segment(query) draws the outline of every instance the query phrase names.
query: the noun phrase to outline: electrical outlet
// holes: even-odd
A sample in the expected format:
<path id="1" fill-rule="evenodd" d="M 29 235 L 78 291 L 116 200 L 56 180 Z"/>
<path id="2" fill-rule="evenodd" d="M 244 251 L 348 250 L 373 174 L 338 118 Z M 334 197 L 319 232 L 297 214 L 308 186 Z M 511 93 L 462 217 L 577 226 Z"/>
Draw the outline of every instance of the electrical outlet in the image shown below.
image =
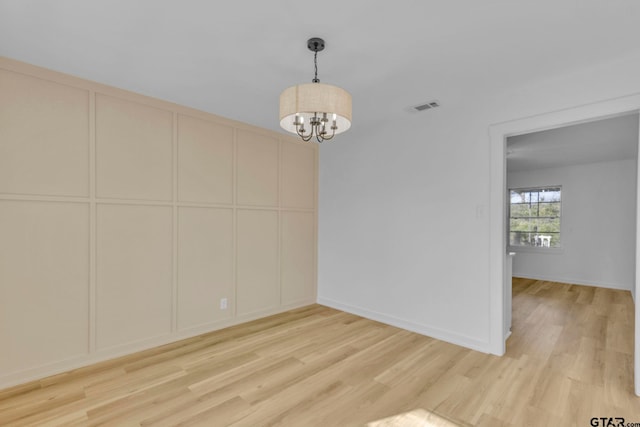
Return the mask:
<path id="1" fill-rule="evenodd" d="M 221 298 L 220 301 L 220 309 L 222 310 L 226 310 L 228 305 L 228 303 L 227 298 Z"/>

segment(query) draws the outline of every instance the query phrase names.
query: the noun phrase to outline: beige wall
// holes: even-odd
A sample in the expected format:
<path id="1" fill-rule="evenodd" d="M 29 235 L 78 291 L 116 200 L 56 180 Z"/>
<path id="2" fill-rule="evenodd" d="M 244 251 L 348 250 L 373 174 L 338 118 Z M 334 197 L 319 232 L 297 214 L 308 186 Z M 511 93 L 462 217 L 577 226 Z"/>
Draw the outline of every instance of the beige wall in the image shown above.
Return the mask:
<path id="1" fill-rule="evenodd" d="M 316 250 L 317 146 L 305 145 L 289 137 L 162 101 L 0 58 L 0 388 L 46 375 L 314 302 L 316 298 Z M 220 299 L 228 298 L 228 309 L 220 309 Z"/>

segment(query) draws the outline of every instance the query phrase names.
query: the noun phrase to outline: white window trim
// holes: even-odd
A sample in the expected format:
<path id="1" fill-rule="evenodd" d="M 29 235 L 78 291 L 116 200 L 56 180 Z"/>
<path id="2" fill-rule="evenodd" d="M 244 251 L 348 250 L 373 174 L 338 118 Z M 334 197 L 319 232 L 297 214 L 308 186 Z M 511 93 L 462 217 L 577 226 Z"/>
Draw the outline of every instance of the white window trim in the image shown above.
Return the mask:
<path id="1" fill-rule="evenodd" d="M 512 252 L 548 254 L 560 254 L 564 253 L 563 224 L 563 208 L 565 196 L 562 185 L 539 185 L 541 186 L 519 187 L 507 188 L 507 198 L 508 202 L 506 228 L 507 248 L 508 252 Z M 560 246 L 554 247 L 524 246 L 514 246 L 510 245 L 510 235 L 511 231 L 510 227 L 511 209 L 511 202 L 510 195 L 512 191 L 527 191 L 544 189 L 548 188 L 559 188 L 560 190 L 560 232 Z"/>

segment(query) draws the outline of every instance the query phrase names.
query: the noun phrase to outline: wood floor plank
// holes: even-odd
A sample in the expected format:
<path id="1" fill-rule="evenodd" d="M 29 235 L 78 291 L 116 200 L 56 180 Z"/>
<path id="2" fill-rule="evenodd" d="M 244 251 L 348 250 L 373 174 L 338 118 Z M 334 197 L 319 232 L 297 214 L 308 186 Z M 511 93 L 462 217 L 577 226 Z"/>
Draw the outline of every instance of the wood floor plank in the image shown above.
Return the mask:
<path id="1" fill-rule="evenodd" d="M 629 292 L 529 279 L 513 279 L 513 326 L 504 357 L 480 353 L 319 305 L 313 305 L 43 379 L 6 390 L 0 390 L 0 425 L 21 426 L 306 426 L 359 426 L 378 427 L 424 425 L 447 426 L 507 426 L 588 425 L 591 417 L 618 416 L 640 423 L 640 399 L 633 394 L 633 337 L 634 307 Z"/>

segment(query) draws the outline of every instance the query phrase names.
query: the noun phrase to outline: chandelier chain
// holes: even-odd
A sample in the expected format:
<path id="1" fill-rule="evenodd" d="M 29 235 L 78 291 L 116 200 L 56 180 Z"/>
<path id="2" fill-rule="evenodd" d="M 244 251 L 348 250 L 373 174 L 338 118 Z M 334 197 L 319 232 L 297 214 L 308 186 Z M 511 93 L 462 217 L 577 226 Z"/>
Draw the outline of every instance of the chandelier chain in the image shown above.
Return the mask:
<path id="1" fill-rule="evenodd" d="M 314 57 L 314 61 L 315 75 L 313 80 L 311 81 L 314 83 L 319 83 L 320 81 L 318 78 L 318 73 L 317 56 L 318 52 L 316 51 L 315 50 Z"/>

